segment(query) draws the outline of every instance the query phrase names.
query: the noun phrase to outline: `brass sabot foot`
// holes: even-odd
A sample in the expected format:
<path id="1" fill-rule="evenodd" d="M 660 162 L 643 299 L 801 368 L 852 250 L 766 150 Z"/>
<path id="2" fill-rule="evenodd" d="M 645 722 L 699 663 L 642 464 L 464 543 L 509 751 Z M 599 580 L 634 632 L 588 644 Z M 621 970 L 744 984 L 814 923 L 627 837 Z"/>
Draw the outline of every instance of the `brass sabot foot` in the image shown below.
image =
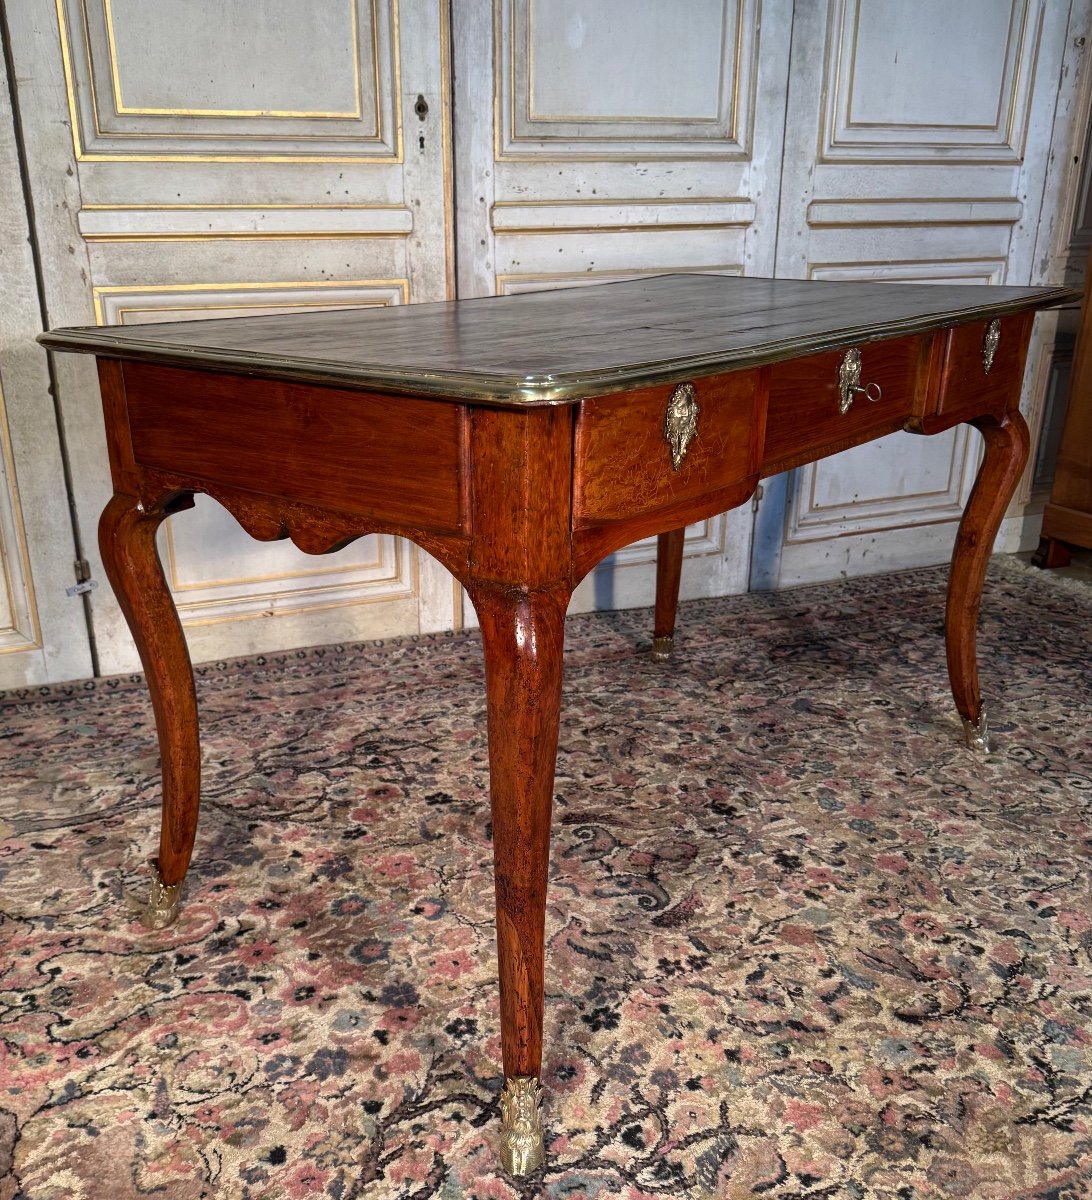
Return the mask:
<path id="1" fill-rule="evenodd" d="M 544 1140 L 542 1120 L 542 1089 L 537 1078 L 529 1076 L 516 1076 L 506 1079 L 500 1098 L 503 1132 L 500 1150 L 501 1166 L 512 1176 L 527 1175 L 542 1165 L 544 1158 Z"/>
<path id="2" fill-rule="evenodd" d="M 674 638 L 672 634 L 667 636 L 662 636 L 654 637 L 650 653 L 650 657 L 655 661 L 664 661 L 668 660 L 673 656 L 674 650 Z"/>
<path id="3" fill-rule="evenodd" d="M 987 755 L 991 749 L 987 719 L 984 707 L 976 721 L 963 717 L 962 721 L 967 748 L 978 754 Z"/>
<path id="4" fill-rule="evenodd" d="M 165 928 L 173 924 L 178 915 L 183 885 L 181 882 L 172 885 L 164 884 L 157 872 L 152 880 L 146 897 L 133 895 L 129 897 L 127 902 L 131 913 L 145 928 L 153 930 Z"/>

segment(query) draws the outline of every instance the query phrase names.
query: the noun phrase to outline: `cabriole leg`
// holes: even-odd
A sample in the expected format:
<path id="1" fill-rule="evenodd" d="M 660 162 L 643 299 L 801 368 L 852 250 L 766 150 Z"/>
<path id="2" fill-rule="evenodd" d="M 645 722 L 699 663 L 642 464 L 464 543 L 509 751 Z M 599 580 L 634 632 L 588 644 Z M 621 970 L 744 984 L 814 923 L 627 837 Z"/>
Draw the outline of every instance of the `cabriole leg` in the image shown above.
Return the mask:
<path id="1" fill-rule="evenodd" d="M 156 723 L 162 770 L 162 812 L 158 866 L 148 897 L 137 905 L 139 921 L 149 928 L 164 928 L 176 918 L 184 879 L 191 858 L 199 809 L 200 761 L 196 696 L 189 654 L 175 605 L 164 577 L 155 542 L 157 528 L 170 513 L 193 506 L 192 494 L 183 494 L 152 508 L 145 508 L 136 497 L 117 493 L 103 512 L 99 526 L 99 539 L 105 570 L 133 636 L 145 672 Z"/>
<path id="2" fill-rule="evenodd" d="M 972 421 L 985 438 L 985 454 L 959 527 L 950 571 L 946 611 L 946 645 L 949 676 L 956 706 L 963 722 L 967 746 L 984 754 L 990 749 L 986 713 L 980 696 L 976 652 L 976 629 L 983 587 L 993 543 L 1025 465 L 1029 448 L 1029 433 L 1022 416 L 1016 411 L 1000 419 L 985 416 Z"/>
<path id="3" fill-rule="evenodd" d="M 677 529 L 659 535 L 657 550 L 656 591 L 654 629 L 651 657 L 657 661 L 664 661 L 672 656 L 674 649 L 674 636 L 684 547 L 685 529 Z"/>
<path id="4" fill-rule="evenodd" d="M 471 591 L 481 624 L 486 671 L 490 773 L 504 1083 L 501 1101 L 503 1128 L 501 1163 L 513 1175 L 525 1175 L 541 1165 L 544 1155 L 540 1085 L 544 999 L 544 942 L 552 799 L 561 698 L 564 616 L 569 594 L 481 586 Z"/>

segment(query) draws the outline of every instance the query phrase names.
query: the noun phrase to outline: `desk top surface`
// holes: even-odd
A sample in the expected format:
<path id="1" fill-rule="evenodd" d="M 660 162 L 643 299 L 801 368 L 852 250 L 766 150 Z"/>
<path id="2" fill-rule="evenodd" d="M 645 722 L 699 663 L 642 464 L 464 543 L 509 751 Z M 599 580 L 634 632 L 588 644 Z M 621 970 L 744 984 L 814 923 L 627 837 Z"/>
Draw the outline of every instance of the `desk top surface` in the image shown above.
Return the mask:
<path id="1" fill-rule="evenodd" d="M 883 338 L 1064 303 L 1080 296 L 1069 289 L 778 280 L 698 274 L 673 274 L 559 290 L 449 302 L 125 326 L 57 329 L 39 337 L 48 348 L 93 353 L 101 356 L 395 393 L 427 395 L 505 406 L 569 403 L 581 398 L 758 365 Z"/>

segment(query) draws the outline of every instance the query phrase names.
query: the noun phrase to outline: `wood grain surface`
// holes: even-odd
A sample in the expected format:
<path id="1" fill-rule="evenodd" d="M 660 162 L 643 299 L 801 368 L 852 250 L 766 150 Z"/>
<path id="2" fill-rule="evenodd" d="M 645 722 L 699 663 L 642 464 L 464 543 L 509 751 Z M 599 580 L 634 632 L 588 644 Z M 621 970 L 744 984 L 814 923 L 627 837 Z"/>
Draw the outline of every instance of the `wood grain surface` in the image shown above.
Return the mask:
<path id="1" fill-rule="evenodd" d="M 766 384 L 759 369 L 696 380 L 695 393 L 698 406 L 697 431 L 677 471 L 672 466 L 672 450 L 664 434 L 665 414 L 674 392 L 670 385 L 643 389 L 624 396 L 592 399 L 580 405 L 576 426 L 574 485 L 574 521 L 579 525 L 596 521 L 629 519 L 720 490 L 756 472 L 761 452 L 762 407 Z"/>
<path id="2" fill-rule="evenodd" d="M 752 366 L 853 344 L 1062 303 L 1078 295 L 1069 289 L 775 280 L 695 274 L 674 274 L 578 288 L 435 304 L 243 317 L 159 324 L 55 330 L 39 338 L 47 347 L 278 378 L 342 384 L 346 387 L 510 405 L 568 403 L 585 397 Z"/>
<path id="3" fill-rule="evenodd" d="M 952 328 L 945 336 L 937 411 L 946 414 L 970 410 L 979 414 L 985 411 L 1004 412 L 1014 406 L 1022 385 L 1025 354 L 1030 328 L 1030 314 L 1012 317 L 1001 322 L 999 342 L 989 372 L 984 368 L 983 347 L 989 322 L 981 321 Z"/>
<path id="4" fill-rule="evenodd" d="M 913 337 L 895 339 L 861 348 L 861 385 L 877 385 L 882 393 L 876 402 L 859 393 L 846 413 L 840 411 L 839 371 L 844 354 L 843 350 L 775 364 L 770 371 L 770 389 L 764 453 L 764 474 L 781 468 L 781 461 L 801 456 L 818 457 L 825 447 L 875 430 L 895 428 L 922 411 L 926 403 L 928 338 Z"/>
<path id="5" fill-rule="evenodd" d="M 471 430 L 472 488 L 470 573 L 465 582 L 480 621 L 485 664 L 502 1043 L 505 1076 L 538 1076 L 541 1067 L 544 1000 L 544 938 L 554 772 L 559 730 L 565 612 L 571 595 L 571 528 L 572 412 L 565 408 L 533 411 L 475 410 Z"/>
<path id="6" fill-rule="evenodd" d="M 949 676 L 956 707 L 962 717 L 976 723 L 982 712 L 976 649 L 977 624 L 985 577 L 997 532 L 1027 461 L 1030 441 L 1027 425 L 1017 409 L 999 418 L 989 414 L 972 420 L 985 439 L 985 453 L 962 518 L 954 547 L 947 593 L 945 633 Z"/>
<path id="7" fill-rule="evenodd" d="M 143 363 L 126 363 L 124 369 L 132 452 L 138 465 L 167 470 L 304 503 L 430 529 L 461 530 L 465 519 L 464 476 L 465 407 L 410 397 L 394 402 L 387 396 L 282 381 L 250 379 Z"/>

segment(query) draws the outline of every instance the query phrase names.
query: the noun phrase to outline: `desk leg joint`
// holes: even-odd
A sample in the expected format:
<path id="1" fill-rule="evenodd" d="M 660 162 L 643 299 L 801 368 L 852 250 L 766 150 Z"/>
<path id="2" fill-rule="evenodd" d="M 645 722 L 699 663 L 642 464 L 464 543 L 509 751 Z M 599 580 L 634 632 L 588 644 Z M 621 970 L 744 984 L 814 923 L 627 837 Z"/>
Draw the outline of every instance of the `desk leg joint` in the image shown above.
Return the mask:
<path id="1" fill-rule="evenodd" d="M 988 415 L 972 420 L 985 440 L 985 454 L 956 536 L 947 596 L 945 626 L 948 667 L 954 702 L 962 719 L 967 746 L 980 754 L 989 752 L 988 729 L 980 692 L 976 648 L 976 631 L 985 578 L 994 541 L 1027 460 L 1029 448 L 1029 431 L 1020 413 L 1013 411 L 1000 418 Z"/>
<path id="2" fill-rule="evenodd" d="M 491 802 L 504 1085 L 500 1100 L 503 1126 L 500 1154 L 502 1164 L 513 1176 L 529 1173 L 544 1161 L 540 1076 L 544 1006 L 544 949 L 551 813 L 561 698 L 563 634 L 568 589 L 538 592 L 473 584 L 469 590 L 478 612 L 482 630 L 487 685 Z"/>
<path id="3" fill-rule="evenodd" d="M 653 641 L 650 656 L 653 661 L 662 662 L 671 659 L 674 653 L 674 637 L 685 537 L 685 527 L 659 535 L 657 549 L 656 592 Z"/>

